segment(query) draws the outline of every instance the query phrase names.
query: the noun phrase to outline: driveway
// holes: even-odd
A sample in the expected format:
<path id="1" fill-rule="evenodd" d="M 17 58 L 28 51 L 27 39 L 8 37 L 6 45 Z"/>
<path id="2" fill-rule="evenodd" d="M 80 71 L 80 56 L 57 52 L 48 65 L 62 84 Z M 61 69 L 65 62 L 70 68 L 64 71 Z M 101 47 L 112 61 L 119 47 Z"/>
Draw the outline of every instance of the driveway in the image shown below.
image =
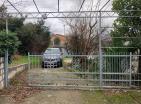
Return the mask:
<path id="1" fill-rule="evenodd" d="M 0 104 L 141 104 L 141 92 L 133 91 L 128 92 L 124 90 L 117 90 L 99 91 L 91 91 L 73 90 L 50 90 L 39 88 L 29 87 L 27 83 L 27 79 L 26 74 L 27 76 L 27 71 L 25 71 L 20 73 L 15 77 L 15 78 L 11 80 L 11 85 L 9 89 L 5 89 L 1 91 L 0 92 Z"/>

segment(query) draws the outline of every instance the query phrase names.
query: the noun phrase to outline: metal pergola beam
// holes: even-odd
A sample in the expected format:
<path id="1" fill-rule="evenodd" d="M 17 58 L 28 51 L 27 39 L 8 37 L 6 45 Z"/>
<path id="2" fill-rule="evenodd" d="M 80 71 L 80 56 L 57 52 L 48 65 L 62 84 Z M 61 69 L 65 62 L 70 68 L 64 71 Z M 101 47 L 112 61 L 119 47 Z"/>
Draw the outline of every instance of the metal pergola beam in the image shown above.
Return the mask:
<path id="1" fill-rule="evenodd" d="M 39 9 L 35 1 L 36 0 L 33 0 L 33 2 L 38 12 L 39 13 L 40 13 Z"/>
<path id="2" fill-rule="evenodd" d="M 80 12 L 84 4 L 84 2 L 87 0 L 83 0 L 83 1 L 79 9 L 79 13 Z"/>
<path id="3" fill-rule="evenodd" d="M 81 5 L 78 11 L 60 11 L 59 7 L 60 5 L 60 0 L 58 0 L 58 11 L 56 12 L 43 12 L 39 11 L 39 9 L 35 1 L 36 0 L 33 0 L 35 7 L 36 5 L 37 12 L 21 12 L 8 0 L 7 0 L 10 4 L 17 12 L 11 12 L 6 14 L 8 14 L 7 16 L 11 15 L 10 16 L 21 18 L 21 17 L 25 18 L 26 16 L 26 19 L 40 19 L 44 18 L 41 16 L 46 16 L 46 18 L 111 18 L 115 18 L 119 17 L 117 13 L 116 15 L 116 12 L 129 12 L 133 11 L 131 12 L 137 11 L 137 10 L 126 10 L 122 11 L 124 10 L 114 11 L 102 11 L 102 9 L 112 0 L 109 0 L 104 4 L 100 10 L 94 11 L 81 11 L 82 7 L 83 7 L 84 3 L 86 0 L 83 0 Z M 139 16 L 128 16 L 124 15 L 126 16 L 119 16 L 122 18 L 126 18 L 141 17 Z M 99 15 L 93 16 L 89 15 L 90 13 L 92 14 L 97 13 L 101 13 L 101 16 L 99 17 Z M 141 10 L 138 10 L 139 11 L 141 11 Z M 1 12 L 0 14 L 2 14 Z"/>
<path id="4" fill-rule="evenodd" d="M 103 8 L 107 6 L 106 5 L 112 0 L 108 0 L 101 8 L 100 10 L 101 12 Z"/>
<path id="5" fill-rule="evenodd" d="M 21 13 L 17 12 L 13 12 L 7 13 L 8 16 L 19 17 L 19 18 L 24 17 L 26 17 L 28 19 L 34 19 L 38 18 L 36 19 L 42 18 L 43 15 L 46 15 L 47 18 L 99 18 L 99 14 L 98 16 L 91 16 L 88 14 L 92 13 L 90 14 L 95 13 L 101 13 L 101 18 L 115 18 L 119 17 L 124 18 L 131 18 L 140 17 L 140 15 L 130 16 L 131 15 L 126 16 L 128 15 L 122 16 L 117 16 L 119 15 L 114 12 L 116 11 L 80 11 L 82 12 L 76 11 L 65 11 L 63 12 L 40 12 L 40 14 L 39 16 L 39 12 L 23 12 Z M 122 11 L 124 12 L 128 12 L 129 10 L 128 10 L 126 11 Z M 134 10 L 131 10 L 129 11 L 133 11 L 134 13 Z M 2 14 L 4 13 L 0 13 L 0 15 Z"/>
<path id="6" fill-rule="evenodd" d="M 8 0 L 7 1 L 18 13 L 22 16 L 21 12 Z"/>

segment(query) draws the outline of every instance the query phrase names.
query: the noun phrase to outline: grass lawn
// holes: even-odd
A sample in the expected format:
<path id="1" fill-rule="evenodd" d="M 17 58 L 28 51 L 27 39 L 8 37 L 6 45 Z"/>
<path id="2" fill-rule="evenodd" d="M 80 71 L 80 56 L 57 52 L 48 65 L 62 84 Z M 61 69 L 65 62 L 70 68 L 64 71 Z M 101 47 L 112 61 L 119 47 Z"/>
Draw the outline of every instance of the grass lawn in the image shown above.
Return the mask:
<path id="1" fill-rule="evenodd" d="M 13 56 L 12 61 L 13 62 L 9 64 L 10 68 L 12 66 L 14 66 L 22 64 L 28 63 L 28 56 L 27 56 L 15 55 L 17 56 Z M 35 56 L 31 57 L 33 56 L 30 56 L 30 62 L 33 66 L 36 65 L 40 65 L 41 63 L 41 57 Z"/>
<path id="2" fill-rule="evenodd" d="M 19 56 L 14 56 L 16 57 L 12 58 L 12 63 L 8 65 L 11 67 L 12 66 L 20 65 L 21 64 L 28 63 L 28 56 L 24 56 L 18 55 Z"/>
<path id="3" fill-rule="evenodd" d="M 141 104 L 141 92 L 133 91 L 126 92 L 116 91 L 108 90 L 110 91 L 90 91 L 92 92 L 88 91 L 82 91 L 82 98 L 84 99 L 85 103 L 86 104 Z"/>

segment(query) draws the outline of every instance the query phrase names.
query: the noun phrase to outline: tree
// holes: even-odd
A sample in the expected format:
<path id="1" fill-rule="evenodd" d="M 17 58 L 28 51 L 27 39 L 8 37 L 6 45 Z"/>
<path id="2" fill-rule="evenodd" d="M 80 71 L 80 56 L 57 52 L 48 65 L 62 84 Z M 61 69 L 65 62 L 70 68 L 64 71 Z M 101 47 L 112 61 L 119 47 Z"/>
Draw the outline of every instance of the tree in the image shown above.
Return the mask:
<path id="1" fill-rule="evenodd" d="M 8 16 L 8 27 L 9 31 L 14 32 L 15 32 L 19 29 L 24 25 L 24 22 L 25 18 L 19 18 L 13 17 L 9 15 Z M 0 12 L 2 13 L 0 16 L 1 17 L 0 22 L 0 31 L 1 31 L 5 30 L 6 26 L 6 21 L 7 13 L 6 15 L 7 11 L 7 9 L 3 4 L 0 8 Z"/>
<path id="2" fill-rule="evenodd" d="M 18 50 L 20 53 L 21 54 L 26 54 L 28 52 L 33 52 L 40 53 L 46 49 L 48 47 L 50 40 L 49 33 L 50 35 L 49 28 L 45 26 L 44 25 L 44 21 L 38 21 L 38 23 L 30 23 L 24 24 L 24 22 L 26 18 L 19 18 L 13 17 L 9 15 L 8 16 L 8 27 L 9 31 L 16 33 L 18 37 L 21 42 L 20 47 L 19 46 Z M 0 31 L 1 31 L 5 30 L 6 26 L 6 19 L 5 19 L 7 16 L 7 9 L 3 4 L 0 8 L 0 12 L 2 13 L 0 16 L 3 19 L 0 19 Z"/>
<path id="3" fill-rule="evenodd" d="M 69 51 L 70 51 L 74 54 L 84 55 L 97 54 L 98 54 L 99 41 L 97 40 L 99 40 L 99 36 L 97 32 L 98 30 L 97 25 L 97 21 L 93 20 L 93 18 L 84 18 L 82 19 L 77 19 L 71 20 L 68 22 L 67 20 L 66 22 L 70 28 L 70 30 L 67 37 L 67 41 L 66 45 Z M 105 32 L 107 30 L 103 29 L 102 28 L 101 34 Z M 91 14 L 90 17 L 92 16 Z"/>
<path id="4" fill-rule="evenodd" d="M 98 54 L 99 46 L 99 42 L 98 25 L 98 18 L 92 18 L 94 17 L 98 17 L 98 12 L 89 12 L 91 13 L 80 14 L 82 13 L 74 14 L 70 14 L 67 16 L 72 16 L 78 17 L 76 18 L 65 19 L 66 26 L 67 24 L 69 28 L 69 32 L 67 37 L 67 41 L 66 45 L 69 51 L 70 51 L 74 54 L 87 55 L 94 54 Z M 99 7 L 99 5 L 94 6 L 96 2 L 93 0 L 88 0 L 87 3 L 85 2 L 87 5 L 88 6 L 82 5 L 84 6 L 80 9 L 82 10 L 93 11 L 97 11 Z M 80 7 L 80 4 L 82 4 L 82 0 L 76 0 L 76 8 Z M 106 31 L 105 27 L 103 30 L 102 28 L 101 34 L 105 32 Z M 82 16 L 85 18 L 77 18 L 80 17 Z M 87 18 L 88 17 L 90 18 Z"/>
<path id="5" fill-rule="evenodd" d="M 26 54 L 27 52 L 34 53 L 40 53 L 44 51 L 49 45 L 50 41 L 50 32 L 48 27 L 44 26 L 44 24 L 40 24 L 40 22 L 36 23 L 28 23 L 23 26 L 22 27 L 18 32 L 18 36 L 21 42 L 21 44 L 19 48 L 19 51 L 22 53 Z"/>
<path id="6" fill-rule="evenodd" d="M 7 8 L 3 5 L 1 6 L 0 7 L 0 14 L 1 12 L 0 19 L 1 17 L 0 22 L 0 56 L 3 56 L 6 49 L 8 49 L 9 53 L 9 56 L 13 55 L 17 50 L 18 46 L 19 46 L 20 42 L 17 36 L 16 31 L 18 29 L 23 25 L 24 19 L 25 18 L 15 18 L 9 15 L 7 15 Z M 10 33 L 6 34 L 6 19 L 8 16 L 8 28 L 9 32 Z"/>
<path id="7" fill-rule="evenodd" d="M 89 16 L 90 18 L 82 18 L 70 19 L 66 20 L 66 24 L 68 25 L 70 29 L 68 34 L 67 37 L 66 45 L 67 49 L 71 54 L 76 55 L 91 55 L 98 54 L 99 48 L 99 38 L 97 24 L 97 20 L 94 20 L 94 18 L 91 18 L 94 14 L 90 14 Z M 79 57 L 81 56 L 75 56 L 77 57 L 73 57 L 73 61 L 76 68 L 79 67 L 78 69 L 81 71 L 84 70 L 86 71 L 88 68 L 89 67 L 92 72 L 94 69 L 93 65 L 96 65 L 95 61 L 93 61 L 89 60 L 87 56 Z M 106 30 L 104 29 L 102 29 L 101 34 L 103 34 Z"/>
<path id="8" fill-rule="evenodd" d="M 9 32 L 9 34 L 5 34 L 7 33 L 5 31 L 1 31 L 0 34 L 0 56 L 4 56 L 4 53 L 7 48 L 9 50 L 9 54 L 10 56 L 14 54 L 14 51 L 15 53 L 17 49 L 20 43 L 20 42 L 17 37 L 15 33 Z"/>
<path id="9" fill-rule="evenodd" d="M 141 1 L 139 0 L 113 0 L 113 10 L 117 12 L 116 13 L 120 16 L 115 20 L 114 24 L 114 28 L 112 32 L 111 33 L 112 36 L 119 37 L 137 37 L 133 39 L 134 38 L 129 38 L 128 40 L 126 39 L 122 40 L 117 39 L 113 40 L 113 44 L 117 46 L 117 45 L 120 46 L 124 46 L 124 43 L 128 41 L 130 43 L 126 46 L 132 47 L 136 47 L 133 49 L 125 49 L 121 51 L 134 52 L 136 52 L 137 51 L 140 56 L 141 54 L 141 40 L 140 42 L 141 38 L 140 39 L 141 35 L 141 17 L 140 19 L 141 12 L 138 10 L 141 10 Z M 138 72 L 141 73 L 141 57 L 139 57 L 139 64 L 138 68 L 139 68 Z M 120 17 L 122 16 L 128 16 L 126 17 Z M 130 16 L 132 17 L 127 17 Z M 129 11 L 126 11 L 127 10 Z"/>

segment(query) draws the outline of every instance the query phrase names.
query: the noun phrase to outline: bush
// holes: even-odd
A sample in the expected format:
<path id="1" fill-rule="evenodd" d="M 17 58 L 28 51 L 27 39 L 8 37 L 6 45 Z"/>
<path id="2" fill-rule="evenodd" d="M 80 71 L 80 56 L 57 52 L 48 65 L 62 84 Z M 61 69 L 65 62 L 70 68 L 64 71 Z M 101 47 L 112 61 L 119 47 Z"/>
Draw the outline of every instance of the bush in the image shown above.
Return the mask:
<path id="1" fill-rule="evenodd" d="M 9 34 L 5 34 L 7 33 L 5 31 L 1 31 L 0 34 L 0 56 L 3 56 L 6 49 L 8 49 L 10 57 L 13 53 L 14 55 L 14 53 L 17 49 L 20 43 L 20 41 L 18 39 L 17 35 L 15 33 L 9 32 Z"/>
<path id="2" fill-rule="evenodd" d="M 24 25 L 17 33 L 17 35 L 19 39 L 21 42 L 20 47 L 19 45 L 18 52 L 21 54 L 27 54 L 28 52 L 33 53 L 40 54 L 45 51 L 48 47 L 50 43 L 50 33 L 49 28 L 44 26 L 45 25 L 41 25 L 38 23 L 28 23 Z"/>

